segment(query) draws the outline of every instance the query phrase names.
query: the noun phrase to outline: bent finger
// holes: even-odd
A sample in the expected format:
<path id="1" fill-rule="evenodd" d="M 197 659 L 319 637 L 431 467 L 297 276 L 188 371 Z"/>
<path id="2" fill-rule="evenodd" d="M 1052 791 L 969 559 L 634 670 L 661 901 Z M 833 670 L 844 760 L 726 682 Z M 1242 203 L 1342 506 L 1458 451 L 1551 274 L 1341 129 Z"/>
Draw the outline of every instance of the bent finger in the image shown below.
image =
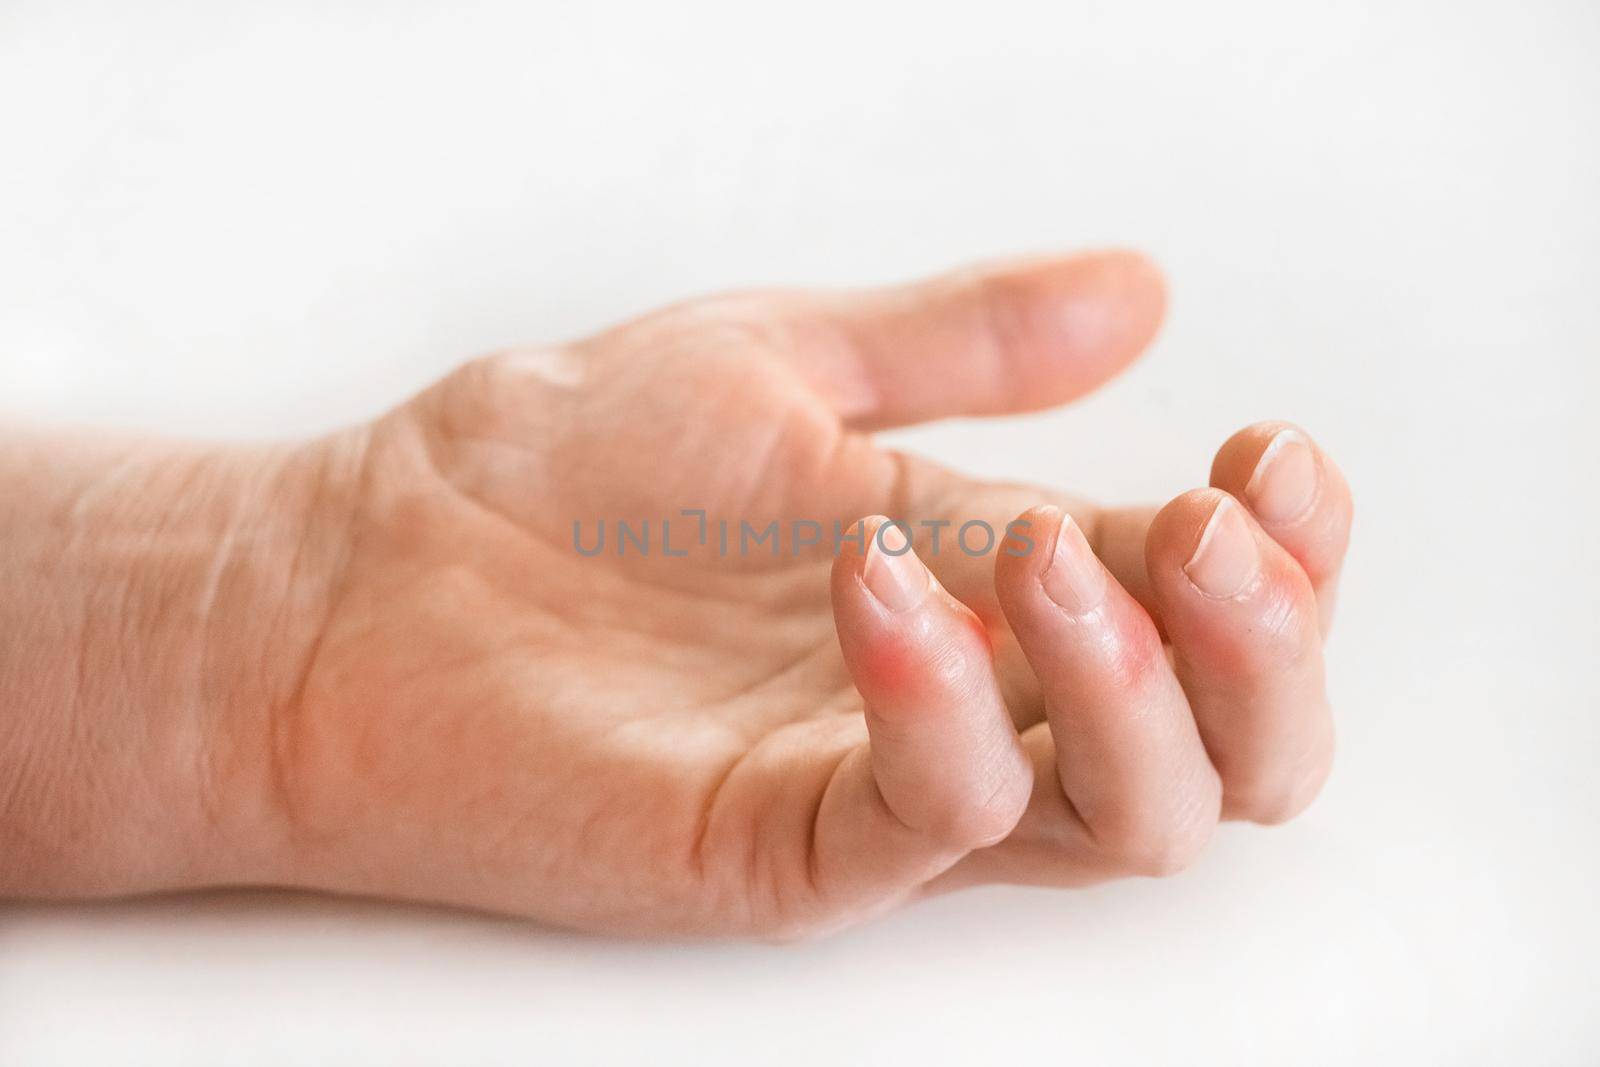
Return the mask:
<path id="1" fill-rule="evenodd" d="M 1165 654 L 1159 633 L 1147 613 L 1108 573 L 1073 520 L 1058 508 L 1043 506 L 1026 511 L 1016 522 L 1027 526 L 1035 551 L 1020 551 L 1023 542 L 1010 537 L 997 559 L 995 581 L 1000 600 L 1020 645 L 1040 682 L 1054 748 L 1055 778 L 1107 862 L 1124 873 L 1164 874 L 1185 865 L 1205 843 L 1217 819 L 1221 790 L 1182 689 Z"/>
<path id="2" fill-rule="evenodd" d="M 1308 804 L 1326 777 L 1332 757 L 1332 720 L 1324 689 L 1323 663 L 1316 600 L 1304 570 L 1233 498 L 1215 488 L 1185 493 L 1162 510 L 1153 522 L 1147 542 L 1148 569 L 1173 648 L 1175 666 L 1214 766 L 1223 779 L 1223 816 L 1272 823 L 1289 818 Z"/>
<path id="3" fill-rule="evenodd" d="M 839 640 L 849 672 L 864 701 L 869 743 L 845 756 L 824 795 L 816 817 L 814 858 L 819 883 L 850 897 L 868 897 L 912 889 L 950 866 L 970 850 L 997 842 L 1010 832 L 1026 806 L 1032 788 L 1032 770 L 1001 697 L 987 638 L 975 617 L 941 587 L 916 556 L 902 530 L 883 518 L 863 523 L 864 552 L 841 554 L 833 570 L 832 593 Z"/>

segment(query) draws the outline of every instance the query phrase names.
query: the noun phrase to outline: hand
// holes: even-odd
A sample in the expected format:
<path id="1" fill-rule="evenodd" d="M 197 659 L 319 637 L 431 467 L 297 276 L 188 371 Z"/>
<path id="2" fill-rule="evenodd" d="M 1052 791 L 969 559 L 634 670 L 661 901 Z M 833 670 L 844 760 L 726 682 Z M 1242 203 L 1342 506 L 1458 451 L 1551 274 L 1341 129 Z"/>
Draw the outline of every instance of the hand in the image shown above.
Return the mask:
<path id="1" fill-rule="evenodd" d="M 75 897 L 224 884 L 275 884 L 450 903 L 619 932 L 789 937 L 857 921 L 927 892 L 996 879 L 1062 885 L 1176 870 L 1198 852 L 1219 817 L 1278 822 L 1306 806 L 1327 774 L 1332 746 L 1320 651 L 1351 514 L 1340 472 L 1300 431 L 1277 423 L 1241 430 L 1216 454 L 1211 482 L 1160 509 L 1100 509 L 1054 491 L 984 483 L 873 444 L 870 430 L 955 415 L 996 415 L 1065 403 L 1114 375 L 1144 348 L 1162 316 L 1162 283 L 1144 259 L 1113 253 L 985 268 L 901 289 L 847 294 L 745 293 L 673 307 L 576 344 L 482 358 L 374 424 L 295 447 L 214 448 L 56 435 L 9 435 L 0 446 L 0 689 L 0 893 Z"/>
<path id="2" fill-rule="evenodd" d="M 1184 494 L 1161 510 L 1097 508 L 1053 491 L 986 484 L 875 445 L 869 430 L 958 415 L 997 415 L 1061 404 L 1096 387 L 1131 361 L 1156 331 L 1164 304 L 1160 277 L 1139 257 L 1116 252 L 974 270 L 907 288 L 849 294 L 747 293 L 679 305 L 570 346 L 504 353 L 475 362 L 370 428 L 336 588 L 296 697 L 276 712 L 274 760 L 286 834 L 278 880 L 342 891 L 456 903 L 588 928 L 630 932 L 788 936 L 847 924 L 942 887 L 1001 879 L 1063 885 L 1177 870 L 1201 849 L 1219 816 L 1276 823 L 1305 807 L 1326 777 L 1333 748 L 1320 645 L 1351 516 L 1340 472 L 1300 431 L 1276 423 L 1243 429 L 1216 454 L 1211 487 Z M 780 552 L 716 550 L 721 521 L 784 531 Z M 1015 535 L 980 558 L 954 544 L 958 527 L 974 518 Z M 653 552 L 616 552 L 617 520 L 653 526 Z M 787 533 L 794 519 L 818 520 L 822 543 L 794 550 Z M 882 515 L 911 522 L 916 554 L 889 555 L 901 546 Z M 853 527 L 863 540 L 834 556 L 830 523 Z M 686 509 L 704 509 L 711 536 L 701 545 Z M 661 520 L 679 542 L 662 554 Z"/>

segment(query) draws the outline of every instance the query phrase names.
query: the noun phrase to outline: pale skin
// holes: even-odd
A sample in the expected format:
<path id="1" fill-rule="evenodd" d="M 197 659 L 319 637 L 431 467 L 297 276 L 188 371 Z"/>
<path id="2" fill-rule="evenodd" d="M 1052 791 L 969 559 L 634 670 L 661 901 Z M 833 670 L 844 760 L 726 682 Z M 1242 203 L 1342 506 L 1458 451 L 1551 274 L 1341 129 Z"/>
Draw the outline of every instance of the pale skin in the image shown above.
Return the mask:
<path id="1" fill-rule="evenodd" d="M 990 265 L 906 286 L 847 293 L 749 292 L 676 305 L 584 340 L 480 358 L 376 422 L 301 444 L 226 447 L 13 428 L 0 443 L 0 895 L 73 899 L 222 885 L 274 885 L 443 903 L 628 935 L 786 938 L 827 932 L 943 889 L 996 881 L 1068 886 L 1177 871 L 1199 854 L 1220 818 L 1277 823 L 1302 811 L 1326 779 L 1334 750 L 1321 653 L 1352 511 L 1337 467 L 1300 428 L 1271 422 L 1240 429 L 1212 458 L 1210 482 L 1157 508 L 1103 508 L 1053 489 L 984 483 L 877 444 L 871 431 L 958 415 L 994 416 L 1064 404 L 1114 376 L 1146 347 L 1163 317 L 1164 285 L 1144 258 L 1109 252 Z M 669 518 L 694 507 L 735 522 L 837 521 L 862 541 L 729 556 L 692 544 L 684 556 L 576 552 L 572 523 Z M 971 518 L 1028 531 L 979 557 L 952 549 L 951 531 Z M 905 547 L 885 515 L 912 523 L 912 552 Z"/>

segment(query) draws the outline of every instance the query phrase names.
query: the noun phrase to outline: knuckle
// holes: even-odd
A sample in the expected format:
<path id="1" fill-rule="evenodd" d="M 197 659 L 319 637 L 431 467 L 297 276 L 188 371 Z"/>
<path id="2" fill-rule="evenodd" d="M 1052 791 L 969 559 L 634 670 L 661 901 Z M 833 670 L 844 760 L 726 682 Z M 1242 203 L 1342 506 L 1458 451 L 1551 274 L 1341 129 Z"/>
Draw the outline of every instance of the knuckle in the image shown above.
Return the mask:
<path id="1" fill-rule="evenodd" d="M 1231 815 L 1262 825 L 1280 825 L 1291 820 L 1308 808 L 1320 792 L 1331 769 L 1331 748 L 1292 773 L 1265 776 L 1237 785 L 1230 783 L 1228 790 L 1228 806 Z"/>
<path id="2" fill-rule="evenodd" d="M 954 798 L 955 802 L 942 807 L 922 830 L 930 839 L 943 846 L 955 849 L 971 849 L 987 847 L 1003 840 L 1013 831 L 1027 806 L 1029 791 L 1008 780 L 986 796 Z"/>
<path id="3" fill-rule="evenodd" d="M 581 381 L 585 365 L 578 353 L 565 345 L 533 348 L 509 349 L 474 358 L 462 364 L 418 398 L 443 428 L 489 435 L 524 433 L 530 424 L 530 414 L 541 400 L 547 400 L 552 384 Z"/>
<path id="4" fill-rule="evenodd" d="M 1303 796 L 1293 790 L 1276 790 L 1247 797 L 1240 801 L 1241 815 L 1250 821 L 1265 826 L 1274 826 L 1283 824 L 1293 819 L 1310 804 L 1311 796 Z"/>
<path id="5" fill-rule="evenodd" d="M 1151 877 L 1170 877 L 1189 867 L 1203 850 L 1210 837 L 1210 831 L 1208 826 L 1203 832 L 1189 829 L 1149 831 L 1119 839 L 1109 847 L 1110 857 L 1117 867 L 1129 873 Z"/>
<path id="6" fill-rule="evenodd" d="M 1036 361 L 1027 357 L 1027 353 L 1040 350 L 1040 342 L 1061 328 L 1051 321 L 1048 302 L 1041 303 L 1036 285 L 1025 277 L 1007 273 L 978 277 L 975 295 L 980 319 L 980 334 L 989 359 L 1005 372 L 1001 380 L 1010 383 L 1016 397 L 1023 397 L 1048 383 Z"/>
<path id="7" fill-rule="evenodd" d="M 1166 669 L 1166 652 L 1164 644 L 1153 622 L 1141 612 L 1139 617 L 1124 622 L 1117 630 L 1115 639 L 1102 646 L 1104 682 L 1119 693 L 1135 693 L 1149 684 L 1152 673 Z"/>
<path id="8" fill-rule="evenodd" d="M 1026 279 L 1010 273 L 1002 273 L 979 278 L 978 297 L 989 342 L 998 351 L 1004 353 L 1017 351 L 1020 342 L 1026 339 L 1033 327 L 1032 317 L 1037 304 L 1035 290 Z"/>
<path id="9" fill-rule="evenodd" d="M 1272 594 L 1263 608 L 1258 627 L 1252 635 L 1266 653 L 1276 658 L 1291 660 L 1298 658 L 1308 650 L 1319 647 L 1320 638 L 1315 609 L 1315 598 L 1303 574 L 1294 574 L 1296 580 L 1275 583 Z"/>
<path id="10" fill-rule="evenodd" d="M 1301 574 L 1292 581 L 1270 583 L 1248 624 L 1219 627 L 1194 639 L 1193 644 L 1215 667 L 1255 686 L 1278 683 L 1285 671 L 1302 671 L 1320 663 L 1321 638 L 1320 617 L 1308 580 Z"/>
<path id="11" fill-rule="evenodd" d="M 1213 790 L 1210 795 L 1195 798 L 1186 809 L 1163 818 L 1123 828 L 1115 833 L 1097 835 L 1103 850 L 1112 864 L 1127 873 L 1152 877 L 1165 877 L 1177 874 L 1191 865 L 1208 844 L 1217 821 L 1219 806 L 1217 791 Z"/>

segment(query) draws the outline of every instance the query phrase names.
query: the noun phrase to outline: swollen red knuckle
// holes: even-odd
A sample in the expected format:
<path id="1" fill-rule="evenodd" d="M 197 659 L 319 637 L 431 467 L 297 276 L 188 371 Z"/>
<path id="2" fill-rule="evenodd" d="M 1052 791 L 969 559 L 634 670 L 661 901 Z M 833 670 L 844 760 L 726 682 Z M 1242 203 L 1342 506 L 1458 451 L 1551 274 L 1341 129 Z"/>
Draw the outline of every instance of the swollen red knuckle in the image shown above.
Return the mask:
<path id="1" fill-rule="evenodd" d="M 1134 691 L 1147 684 L 1152 672 L 1165 665 L 1166 657 L 1163 643 L 1153 624 L 1147 622 L 1142 625 L 1132 625 L 1124 628 L 1115 644 L 1108 648 L 1105 664 L 1107 683 L 1120 691 Z"/>

